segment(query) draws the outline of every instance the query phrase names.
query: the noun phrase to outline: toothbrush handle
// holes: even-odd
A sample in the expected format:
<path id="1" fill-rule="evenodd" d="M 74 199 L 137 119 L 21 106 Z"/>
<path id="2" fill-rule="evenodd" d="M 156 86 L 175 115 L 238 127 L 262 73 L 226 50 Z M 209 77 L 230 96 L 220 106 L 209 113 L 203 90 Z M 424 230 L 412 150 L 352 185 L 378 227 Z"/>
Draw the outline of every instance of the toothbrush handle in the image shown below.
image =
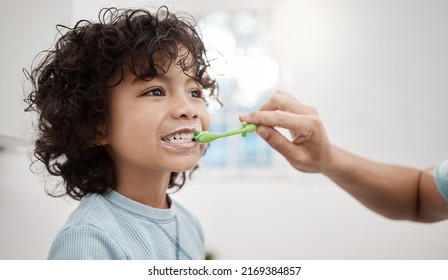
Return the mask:
<path id="1" fill-rule="evenodd" d="M 256 124 L 248 124 L 244 122 L 242 128 L 232 130 L 227 132 L 217 133 L 216 135 L 218 138 L 225 137 L 238 134 L 242 134 L 243 137 L 245 137 L 248 132 L 253 132 L 257 129 L 258 125 Z"/>
<path id="2" fill-rule="evenodd" d="M 217 139 L 221 138 L 238 134 L 242 134 L 243 138 L 244 137 L 249 133 L 253 132 L 257 129 L 258 125 L 256 124 L 248 124 L 245 122 L 242 123 L 242 128 L 236 129 L 226 132 L 217 133 L 205 132 L 195 132 L 193 139 L 198 142 L 203 143 L 208 143 Z"/>
<path id="3" fill-rule="evenodd" d="M 234 135 L 244 133 L 245 131 L 244 127 L 239 129 L 235 129 L 230 131 L 218 133 L 216 133 L 217 138 L 220 138 Z"/>

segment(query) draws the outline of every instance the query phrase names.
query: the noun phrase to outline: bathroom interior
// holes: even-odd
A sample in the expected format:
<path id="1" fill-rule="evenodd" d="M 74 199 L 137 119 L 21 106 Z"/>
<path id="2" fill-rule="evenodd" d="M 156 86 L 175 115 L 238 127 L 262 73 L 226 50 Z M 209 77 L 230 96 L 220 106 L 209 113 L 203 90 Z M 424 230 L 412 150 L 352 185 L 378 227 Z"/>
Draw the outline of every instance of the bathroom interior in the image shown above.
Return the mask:
<path id="1" fill-rule="evenodd" d="M 24 112 L 26 105 L 23 101 L 26 84 L 23 68 L 29 68 L 38 52 L 51 46 L 57 35 L 56 24 L 70 25 L 81 19 L 95 20 L 99 8 L 108 6 L 153 8 L 164 4 L 174 11 L 185 12 L 195 17 L 211 56 L 217 57 L 212 65 L 217 74 L 224 101 L 224 108 L 210 107 L 212 129 L 219 131 L 240 127 L 238 115 L 255 110 L 278 89 L 286 90 L 304 103 L 317 107 L 331 141 L 338 146 L 370 159 L 425 169 L 448 156 L 448 132 L 446 128 L 448 96 L 448 1 L 436 0 L 229 0 L 225 1 L 175 0 L 166 1 L 112 0 L 49 0 L 33 1 L 17 0 L 4 3 L 0 13 L 1 44 L 0 147 L 0 259 L 45 259 L 54 236 L 78 203 L 68 198 L 52 198 L 45 193 L 45 187 L 58 183 L 58 179 L 44 174 L 38 163 L 33 164 L 34 114 Z M 172 194 L 172 198 L 180 202 L 195 214 L 203 226 L 207 251 L 213 259 L 310 259 L 314 260 L 363 259 L 448 259 L 448 221 L 429 224 L 390 220 L 369 210 L 323 175 L 299 172 L 255 134 L 247 138 L 231 137 L 213 142 L 201 160 L 199 168 L 181 190 Z"/>

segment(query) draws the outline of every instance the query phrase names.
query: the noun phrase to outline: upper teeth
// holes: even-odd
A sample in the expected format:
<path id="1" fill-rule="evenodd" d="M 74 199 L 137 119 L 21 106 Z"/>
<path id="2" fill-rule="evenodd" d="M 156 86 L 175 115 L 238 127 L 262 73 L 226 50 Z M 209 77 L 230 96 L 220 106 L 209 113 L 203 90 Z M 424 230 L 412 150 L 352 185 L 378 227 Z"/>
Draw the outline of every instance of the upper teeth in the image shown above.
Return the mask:
<path id="1" fill-rule="evenodd" d="M 173 142 L 188 142 L 192 141 L 193 135 L 193 133 L 177 133 L 163 138 L 164 141 Z"/>

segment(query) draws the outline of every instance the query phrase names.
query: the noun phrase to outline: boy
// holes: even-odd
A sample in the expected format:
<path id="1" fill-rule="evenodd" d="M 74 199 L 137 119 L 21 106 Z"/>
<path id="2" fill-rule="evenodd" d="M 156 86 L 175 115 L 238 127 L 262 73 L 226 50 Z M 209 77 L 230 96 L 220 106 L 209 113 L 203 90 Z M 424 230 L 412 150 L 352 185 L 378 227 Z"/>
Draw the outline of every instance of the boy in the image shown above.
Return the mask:
<path id="1" fill-rule="evenodd" d="M 79 200 L 80 204 L 57 235 L 50 250 L 48 259 L 205 259 L 203 232 L 196 218 L 167 195 L 167 188 L 182 187 L 186 178 L 186 171 L 195 169 L 205 147 L 191 139 L 195 130 L 208 130 L 210 122 L 205 99 L 217 98 L 217 83 L 207 73 L 208 63 L 205 57 L 205 48 L 195 29 L 194 22 L 178 18 L 163 6 L 153 14 L 143 9 L 132 10 L 102 9 L 99 15 L 100 22 L 80 21 L 57 41 L 54 50 L 47 51 L 44 60 L 28 74 L 34 88 L 28 98 L 29 109 L 39 112 L 38 127 L 39 134 L 35 148 L 35 155 L 46 167 L 50 174 L 63 177 L 63 193 L 49 193 L 54 196 L 68 195 Z"/>

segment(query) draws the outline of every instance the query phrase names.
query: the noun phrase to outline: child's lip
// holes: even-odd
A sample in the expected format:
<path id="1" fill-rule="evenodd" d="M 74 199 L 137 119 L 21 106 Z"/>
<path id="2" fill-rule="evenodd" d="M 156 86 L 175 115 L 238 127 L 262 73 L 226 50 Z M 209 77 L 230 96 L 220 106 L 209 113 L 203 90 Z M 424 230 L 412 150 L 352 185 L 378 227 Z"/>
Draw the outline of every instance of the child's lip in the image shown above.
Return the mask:
<path id="1" fill-rule="evenodd" d="M 177 127 L 172 130 L 171 130 L 168 132 L 163 134 L 160 138 L 160 139 L 164 139 L 170 136 L 178 134 L 187 133 L 193 133 L 193 135 L 196 131 L 200 131 L 201 130 L 201 126 L 199 125 L 191 125 L 193 126 L 189 126 Z"/>

